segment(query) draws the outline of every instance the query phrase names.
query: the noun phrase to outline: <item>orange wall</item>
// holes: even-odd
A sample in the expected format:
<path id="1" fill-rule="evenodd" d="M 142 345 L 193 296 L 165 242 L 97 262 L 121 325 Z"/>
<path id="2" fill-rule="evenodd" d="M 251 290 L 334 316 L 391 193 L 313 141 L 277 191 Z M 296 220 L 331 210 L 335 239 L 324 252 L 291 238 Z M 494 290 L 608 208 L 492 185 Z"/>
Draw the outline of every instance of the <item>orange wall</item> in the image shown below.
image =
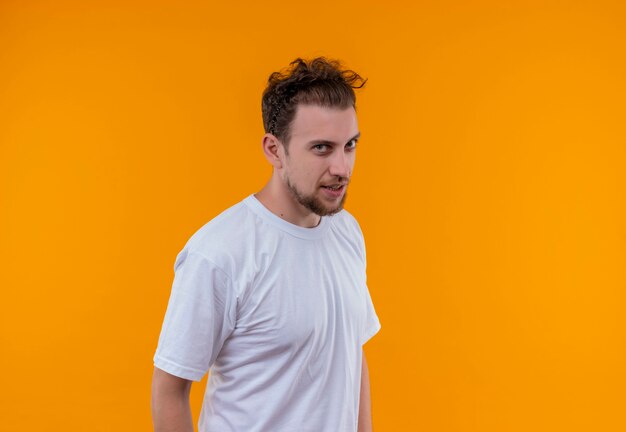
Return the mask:
<path id="1" fill-rule="evenodd" d="M 370 289 L 384 328 L 368 345 L 376 431 L 474 432 L 531 431 L 626 431 L 625 313 L 626 264 L 626 109 L 626 12 L 623 2 L 556 1 L 284 2 L 120 1 L 1 1 L 0 6 L 0 386 L 0 431 L 142 431 L 150 429 L 149 396 L 153 354 L 170 289 L 175 256 L 192 233 L 217 213 L 260 188 L 271 172 L 261 153 L 260 95 L 268 74 L 296 57 L 323 54 L 339 58 L 370 79 L 358 103 L 362 137 L 348 207 L 361 221 L 368 247 Z M 197 385 L 192 397 L 197 416 L 202 391 Z"/>

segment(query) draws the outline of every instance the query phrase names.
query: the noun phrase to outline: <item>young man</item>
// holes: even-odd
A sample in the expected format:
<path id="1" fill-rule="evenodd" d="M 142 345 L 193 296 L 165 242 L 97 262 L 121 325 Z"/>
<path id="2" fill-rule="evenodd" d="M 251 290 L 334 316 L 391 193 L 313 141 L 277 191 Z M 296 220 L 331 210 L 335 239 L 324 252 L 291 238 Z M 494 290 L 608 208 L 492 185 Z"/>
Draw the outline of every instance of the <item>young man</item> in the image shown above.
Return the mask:
<path id="1" fill-rule="evenodd" d="M 356 146 L 359 136 L 353 88 L 360 88 L 365 81 L 355 72 L 342 69 L 339 63 L 319 57 L 310 61 L 295 60 L 286 72 L 272 74 L 262 100 L 264 128 L 263 151 L 274 170 L 271 179 L 261 191 L 234 205 L 197 231 L 177 256 L 172 291 L 154 360 L 152 409 L 155 431 L 193 431 L 189 402 L 190 381 L 199 381 L 211 368 L 199 424 L 201 432 L 371 432 L 371 419 L 368 371 L 362 345 L 381 328 L 366 285 L 364 241 L 356 220 L 343 208 L 347 187 L 354 167 Z"/>

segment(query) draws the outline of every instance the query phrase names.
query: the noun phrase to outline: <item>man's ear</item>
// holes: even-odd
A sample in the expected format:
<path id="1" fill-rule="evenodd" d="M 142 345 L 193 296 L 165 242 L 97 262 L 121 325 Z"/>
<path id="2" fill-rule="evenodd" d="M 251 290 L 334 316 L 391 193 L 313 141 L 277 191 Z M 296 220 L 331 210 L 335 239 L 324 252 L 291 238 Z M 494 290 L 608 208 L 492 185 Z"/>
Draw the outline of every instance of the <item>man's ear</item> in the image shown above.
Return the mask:
<path id="1" fill-rule="evenodd" d="M 263 151 L 265 156 L 268 161 L 274 168 L 279 169 L 283 167 L 284 149 L 282 144 L 277 137 L 270 133 L 266 133 L 262 139 L 262 143 Z"/>

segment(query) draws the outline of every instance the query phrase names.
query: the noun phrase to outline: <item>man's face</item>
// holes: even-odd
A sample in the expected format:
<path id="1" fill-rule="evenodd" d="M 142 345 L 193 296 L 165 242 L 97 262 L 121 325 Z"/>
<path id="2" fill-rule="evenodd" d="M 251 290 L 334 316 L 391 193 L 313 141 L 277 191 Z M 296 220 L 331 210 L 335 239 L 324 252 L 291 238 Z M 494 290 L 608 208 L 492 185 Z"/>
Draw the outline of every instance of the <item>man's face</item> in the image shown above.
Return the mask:
<path id="1" fill-rule="evenodd" d="M 316 105 L 299 105 L 291 125 L 291 138 L 288 145 L 288 152 L 285 156 L 281 176 L 291 194 L 292 198 L 305 208 L 318 215 L 323 216 L 336 213 L 342 209 L 346 196 L 346 191 L 355 161 L 356 142 L 359 136 L 358 124 L 354 108 L 343 109 L 323 107 Z"/>

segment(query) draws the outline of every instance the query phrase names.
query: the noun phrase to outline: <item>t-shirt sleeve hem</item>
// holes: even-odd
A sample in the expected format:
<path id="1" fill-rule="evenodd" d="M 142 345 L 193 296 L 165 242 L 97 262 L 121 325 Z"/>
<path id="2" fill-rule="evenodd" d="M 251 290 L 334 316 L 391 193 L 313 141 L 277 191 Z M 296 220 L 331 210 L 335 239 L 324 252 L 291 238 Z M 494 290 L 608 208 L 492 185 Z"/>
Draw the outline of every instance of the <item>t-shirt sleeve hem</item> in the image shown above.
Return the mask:
<path id="1" fill-rule="evenodd" d="M 376 334 L 377 334 L 381 327 L 381 323 L 377 321 L 374 325 L 370 327 L 368 331 L 365 333 L 365 337 L 363 339 L 361 343 L 361 345 L 363 345 Z"/>
<path id="2" fill-rule="evenodd" d="M 154 366 L 172 375 L 185 379 L 197 382 L 201 380 L 205 374 L 205 371 L 200 370 L 179 365 L 175 363 L 165 359 L 159 355 L 155 355 L 154 360 Z"/>

